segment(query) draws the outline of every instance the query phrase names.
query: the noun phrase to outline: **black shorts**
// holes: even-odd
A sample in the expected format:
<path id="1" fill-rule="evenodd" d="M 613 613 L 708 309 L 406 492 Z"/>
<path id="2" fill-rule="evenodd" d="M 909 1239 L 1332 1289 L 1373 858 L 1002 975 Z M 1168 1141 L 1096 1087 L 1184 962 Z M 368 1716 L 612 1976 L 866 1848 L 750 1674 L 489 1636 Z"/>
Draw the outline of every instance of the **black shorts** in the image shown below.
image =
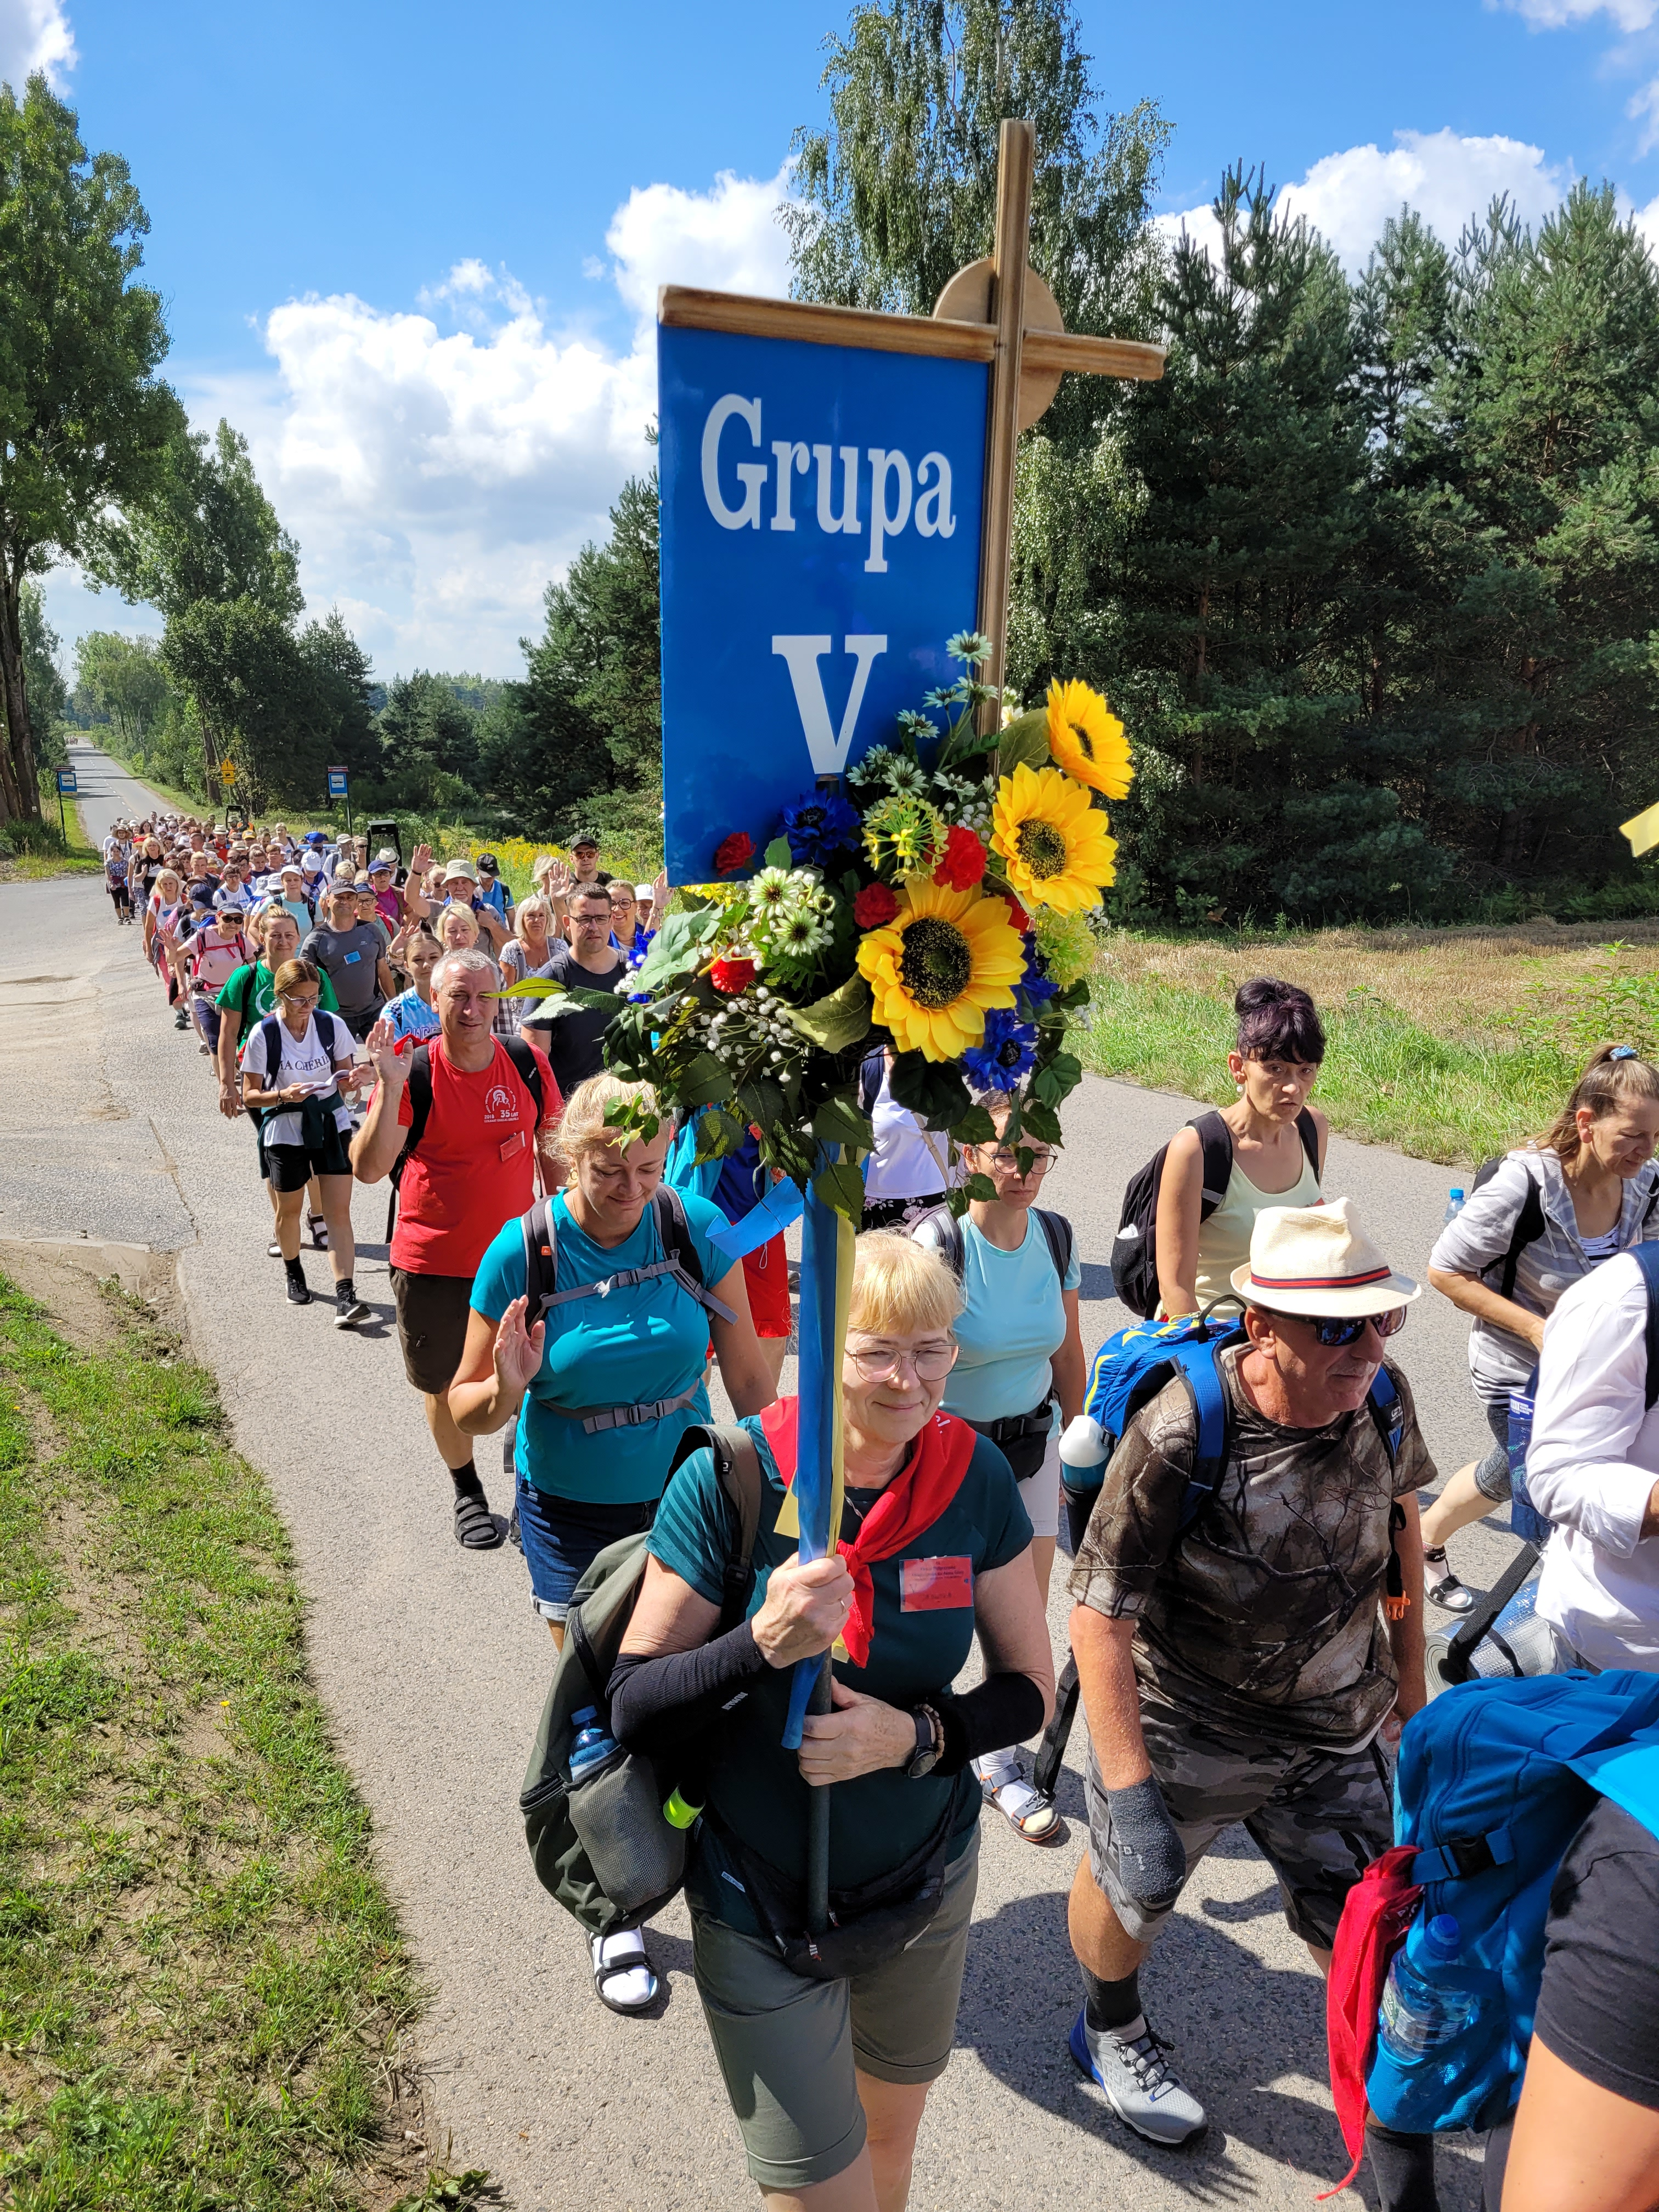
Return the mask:
<path id="1" fill-rule="evenodd" d="M 273 1144 L 264 1147 L 272 1187 L 280 1193 L 303 1189 L 312 1176 L 350 1176 L 352 1170 L 345 1138 L 338 1130 L 332 1131 L 323 1146 L 313 1147 L 303 1145 Z"/>
<path id="2" fill-rule="evenodd" d="M 339 1017 L 358 1043 L 363 1042 L 384 1011 L 385 1001 L 378 1000 L 368 1007 L 356 1010 L 341 1010 Z"/>
<path id="3" fill-rule="evenodd" d="M 461 1363 L 470 1318 L 472 1278 L 412 1273 L 393 1267 L 391 1271 L 399 1336 L 409 1382 L 426 1395 L 441 1395 L 447 1392 Z"/>

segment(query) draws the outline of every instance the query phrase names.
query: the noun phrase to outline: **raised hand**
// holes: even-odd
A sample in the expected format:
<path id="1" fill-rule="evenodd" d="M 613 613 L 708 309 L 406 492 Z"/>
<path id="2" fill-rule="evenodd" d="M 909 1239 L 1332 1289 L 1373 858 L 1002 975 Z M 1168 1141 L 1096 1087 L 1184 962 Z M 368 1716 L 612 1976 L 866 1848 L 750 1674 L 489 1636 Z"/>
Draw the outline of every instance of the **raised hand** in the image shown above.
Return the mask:
<path id="1" fill-rule="evenodd" d="M 659 871 L 653 885 L 652 923 L 653 929 L 660 927 L 666 915 L 666 909 L 672 893 L 665 866 Z"/>
<path id="2" fill-rule="evenodd" d="M 520 1399 L 540 1370 L 545 1342 L 545 1322 L 538 1322 L 532 1329 L 526 1329 L 527 1299 L 522 1297 L 512 1302 L 502 1315 L 497 1329 L 494 1349 L 494 1363 L 501 1391 L 516 1402 Z"/>
<path id="3" fill-rule="evenodd" d="M 364 1041 L 369 1063 L 380 1080 L 393 1087 L 400 1086 L 408 1072 L 407 1061 L 400 1055 L 398 1039 L 392 1024 L 383 1017 L 372 1025 Z"/>
<path id="4" fill-rule="evenodd" d="M 416 847 L 410 859 L 408 873 L 412 877 L 423 875 L 431 866 L 434 856 L 430 844 L 423 842 Z"/>
<path id="5" fill-rule="evenodd" d="M 562 861 L 554 859 L 544 874 L 544 888 L 546 896 L 550 899 L 562 902 L 568 899 L 574 878 Z"/>

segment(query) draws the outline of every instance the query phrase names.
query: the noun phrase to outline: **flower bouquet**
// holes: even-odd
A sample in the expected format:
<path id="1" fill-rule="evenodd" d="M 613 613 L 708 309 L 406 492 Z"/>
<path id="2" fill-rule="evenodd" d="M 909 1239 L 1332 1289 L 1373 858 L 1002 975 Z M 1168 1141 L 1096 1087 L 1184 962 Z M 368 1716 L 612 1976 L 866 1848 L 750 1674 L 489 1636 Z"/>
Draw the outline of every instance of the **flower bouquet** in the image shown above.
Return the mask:
<path id="1" fill-rule="evenodd" d="M 994 1124 L 972 1092 L 1000 1090 L 1013 1100 L 1003 1140 L 1060 1142 L 1059 1106 L 1082 1075 L 1066 1028 L 1087 1002 L 1095 943 L 1085 916 L 1113 879 L 1115 845 L 1097 796 L 1123 797 L 1133 775 L 1124 731 L 1101 696 L 1079 682 L 1052 685 L 1045 707 L 977 733 L 977 711 L 997 695 L 977 677 L 989 644 L 971 632 L 949 641 L 963 675 L 900 718 L 896 736 L 788 807 L 763 854 L 738 832 L 709 855 L 715 878 L 664 922 L 629 984 L 629 1002 L 605 1032 L 605 1061 L 616 1073 L 649 1082 L 662 1102 L 698 1115 L 698 1159 L 726 1157 L 755 1128 L 763 1159 L 856 1224 L 864 1200 L 860 1156 L 874 1142 L 856 1090 L 860 1061 L 890 1041 L 894 1099 L 960 1145 L 990 1139 Z"/>

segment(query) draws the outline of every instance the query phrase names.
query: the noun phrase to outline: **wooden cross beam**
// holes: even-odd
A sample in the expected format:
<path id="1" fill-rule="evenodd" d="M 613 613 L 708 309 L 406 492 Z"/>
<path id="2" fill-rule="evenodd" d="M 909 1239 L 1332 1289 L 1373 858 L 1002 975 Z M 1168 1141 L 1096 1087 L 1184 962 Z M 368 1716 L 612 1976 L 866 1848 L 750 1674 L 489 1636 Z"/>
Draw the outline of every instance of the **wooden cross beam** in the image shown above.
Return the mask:
<path id="1" fill-rule="evenodd" d="M 1015 450 L 1018 434 L 1036 421 L 1052 401 L 1064 372 L 1151 380 L 1162 378 L 1164 349 L 1150 344 L 1067 333 L 1049 289 L 1027 264 L 1034 162 L 1034 132 L 1029 121 L 1009 119 L 1001 127 L 994 255 L 967 265 L 947 283 L 930 319 L 672 286 L 659 290 L 659 324 L 989 363 L 991 368 L 977 628 L 992 641 L 992 658 L 981 674 L 993 685 L 1003 682 L 1011 562 Z"/>

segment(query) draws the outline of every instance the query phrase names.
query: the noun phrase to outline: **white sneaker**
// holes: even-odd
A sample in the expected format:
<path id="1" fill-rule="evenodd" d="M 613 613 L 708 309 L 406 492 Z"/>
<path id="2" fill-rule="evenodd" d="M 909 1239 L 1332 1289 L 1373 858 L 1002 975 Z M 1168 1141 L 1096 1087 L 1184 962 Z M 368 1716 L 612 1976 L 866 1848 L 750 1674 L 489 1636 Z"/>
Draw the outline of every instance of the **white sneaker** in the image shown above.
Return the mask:
<path id="1" fill-rule="evenodd" d="M 1097 2032 L 1088 2028 L 1085 2012 L 1079 2013 L 1068 2041 L 1072 2055 L 1081 2070 L 1099 2086 L 1119 2118 L 1148 2141 L 1168 2146 L 1184 2142 L 1207 2125 L 1207 2114 L 1165 2062 L 1164 2045 L 1150 2032 L 1143 2015 L 1120 2029 Z"/>

